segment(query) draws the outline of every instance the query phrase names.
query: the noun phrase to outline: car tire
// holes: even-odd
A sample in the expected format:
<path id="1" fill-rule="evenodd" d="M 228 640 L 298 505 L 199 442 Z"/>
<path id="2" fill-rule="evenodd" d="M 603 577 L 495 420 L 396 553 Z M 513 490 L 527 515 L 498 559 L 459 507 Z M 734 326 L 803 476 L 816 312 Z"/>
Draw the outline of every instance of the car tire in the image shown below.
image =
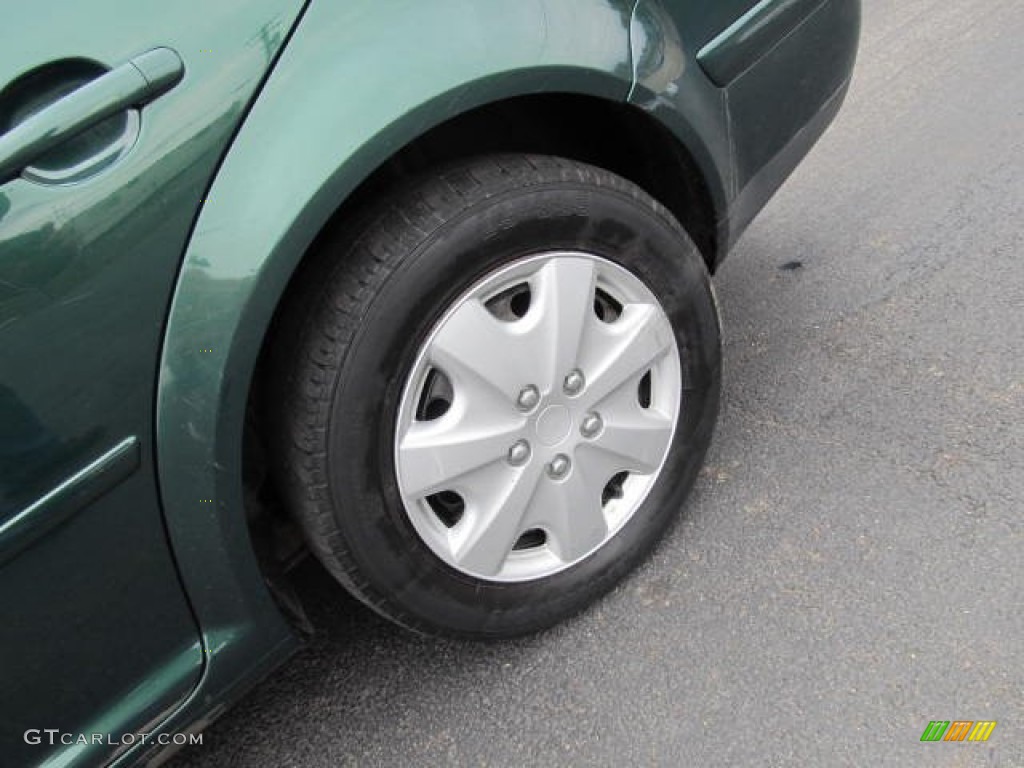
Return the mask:
<path id="1" fill-rule="evenodd" d="M 720 384 L 720 329 L 714 296 L 703 257 L 672 215 L 637 186 L 605 170 L 557 157 L 495 154 L 453 164 L 414 180 L 322 238 L 283 310 L 272 358 L 274 472 L 287 507 L 300 523 L 313 553 L 351 593 L 385 617 L 420 633 L 480 638 L 504 638 L 540 630 L 578 611 L 616 584 L 649 553 L 679 513 L 703 461 L 717 416 Z"/>

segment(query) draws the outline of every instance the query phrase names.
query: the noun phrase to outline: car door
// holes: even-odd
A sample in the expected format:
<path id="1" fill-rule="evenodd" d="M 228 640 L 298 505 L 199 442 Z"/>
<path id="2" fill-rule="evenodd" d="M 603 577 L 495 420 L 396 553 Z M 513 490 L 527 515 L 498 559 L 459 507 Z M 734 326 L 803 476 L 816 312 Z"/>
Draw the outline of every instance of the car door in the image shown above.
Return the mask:
<path id="1" fill-rule="evenodd" d="M 212 3 L 205 0 L 44 0 L 7 7 L 0 31 L 0 614 L 0 715 L 4 765 L 38 764 L 50 760 L 102 763 L 130 747 L 131 735 L 154 725 L 195 688 L 203 667 L 203 649 L 166 540 L 155 475 L 154 398 L 162 331 L 180 258 L 219 159 L 302 9 L 302 0 L 252 0 Z"/>

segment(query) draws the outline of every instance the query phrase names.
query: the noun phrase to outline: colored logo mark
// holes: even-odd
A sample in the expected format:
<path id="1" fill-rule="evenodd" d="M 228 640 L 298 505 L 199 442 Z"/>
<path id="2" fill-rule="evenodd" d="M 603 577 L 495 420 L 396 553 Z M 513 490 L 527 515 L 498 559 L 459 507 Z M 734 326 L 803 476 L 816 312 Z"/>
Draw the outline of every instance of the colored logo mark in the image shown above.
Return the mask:
<path id="1" fill-rule="evenodd" d="M 948 741 L 953 742 L 974 741 L 983 742 L 988 740 L 996 725 L 997 721 L 930 721 L 919 741 L 924 742 Z"/>

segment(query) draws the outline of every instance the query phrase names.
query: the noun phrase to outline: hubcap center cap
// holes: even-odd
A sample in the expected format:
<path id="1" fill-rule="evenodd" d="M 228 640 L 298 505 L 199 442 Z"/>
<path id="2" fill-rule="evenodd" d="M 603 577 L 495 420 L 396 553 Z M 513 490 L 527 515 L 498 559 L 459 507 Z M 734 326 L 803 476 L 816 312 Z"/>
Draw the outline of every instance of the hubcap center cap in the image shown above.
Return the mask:
<path id="1" fill-rule="evenodd" d="M 572 416 L 568 407 L 558 404 L 553 404 L 544 409 L 537 419 L 535 427 L 539 442 L 546 446 L 554 446 L 560 443 L 570 434 L 572 427 Z"/>

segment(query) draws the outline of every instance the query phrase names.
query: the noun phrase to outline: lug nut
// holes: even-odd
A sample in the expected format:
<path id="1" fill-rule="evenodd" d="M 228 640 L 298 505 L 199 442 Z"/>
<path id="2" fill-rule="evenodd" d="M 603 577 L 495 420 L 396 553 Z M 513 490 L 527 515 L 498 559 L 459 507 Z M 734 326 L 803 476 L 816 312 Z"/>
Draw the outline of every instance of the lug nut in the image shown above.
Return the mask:
<path id="1" fill-rule="evenodd" d="M 526 440 L 519 440 L 510 447 L 507 458 L 510 465 L 517 467 L 525 465 L 529 460 L 532 453 L 530 445 Z"/>
<path id="2" fill-rule="evenodd" d="M 565 378 L 563 385 L 564 392 L 568 395 L 573 396 L 579 394 L 584 387 L 585 383 L 584 374 L 578 369 L 573 369 Z"/>
<path id="3" fill-rule="evenodd" d="M 603 428 L 603 421 L 599 414 L 591 413 L 585 416 L 581 423 L 580 430 L 583 437 L 590 439 L 598 435 Z"/>
<path id="4" fill-rule="evenodd" d="M 523 411 L 531 411 L 537 406 L 540 400 L 540 394 L 538 388 L 530 384 L 522 389 L 517 399 L 517 407 Z"/>
<path id="5" fill-rule="evenodd" d="M 568 474 L 571 468 L 571 463 L 569 457 L 563 454 L 557 454 L 547 466 L 547 474 L 553 479 L 562 479 Z"/>

